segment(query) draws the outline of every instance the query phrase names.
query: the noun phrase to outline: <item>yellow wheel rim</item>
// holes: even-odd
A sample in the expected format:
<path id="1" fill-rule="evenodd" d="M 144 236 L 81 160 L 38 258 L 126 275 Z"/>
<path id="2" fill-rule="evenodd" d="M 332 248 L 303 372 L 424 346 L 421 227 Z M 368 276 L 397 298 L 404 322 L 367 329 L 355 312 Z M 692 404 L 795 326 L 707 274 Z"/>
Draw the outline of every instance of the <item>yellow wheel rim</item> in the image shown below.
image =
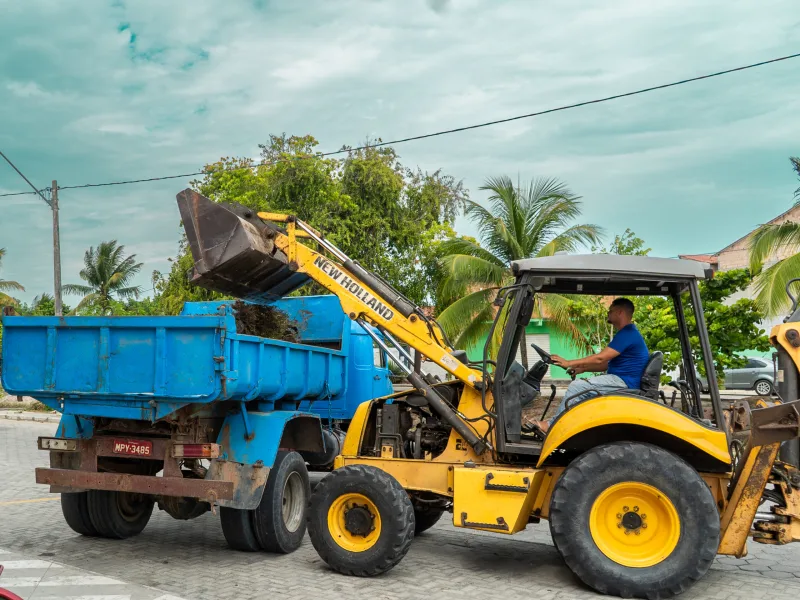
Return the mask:
<path id="1" fill-rule="evenodd" d="M 665 560 L 674 550 L 680 538 L 680 520 L 676 509 L 668 497 L 655 487 L 640 482 L 622 482 L 608 488 L 599 495 L 591 507 L 589 519 L 590 532 L 594 542 L 604 555 L 620 565 L 640 568 L 653 566 Z"/>
<path id="2" fill-rule="evenodd" d="M 381 519 L 377 506 L 366 496 L 356 493 L 348 493 L 340 496 L 333 502 L 329 509 L 327 519 L 329 533 L 335 542 L 341 547 L 350 552 L 363 552 L 373 547 L 379 539 L 381 532 Z"/>

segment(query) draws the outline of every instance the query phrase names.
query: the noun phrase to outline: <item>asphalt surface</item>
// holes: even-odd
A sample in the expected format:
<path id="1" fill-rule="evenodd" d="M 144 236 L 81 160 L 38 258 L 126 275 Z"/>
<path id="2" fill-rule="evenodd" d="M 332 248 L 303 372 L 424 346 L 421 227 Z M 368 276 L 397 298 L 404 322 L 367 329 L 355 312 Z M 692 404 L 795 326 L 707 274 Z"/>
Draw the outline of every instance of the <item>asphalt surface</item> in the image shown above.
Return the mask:
<path id="1" fill-rule="evenodd" d="M 0 564 L 7 565 L 0 582 L 26 600 L 112 600 L 249 599 L 276 597 L 286 600 L 311 598 L 384 599 L 452 598 L 484 600 L 488 598 L 563 599 L 599 597 L 580 583 L 565 566 L 553 546 L 545 522 L 513 537 L 456 529 L 446 519 L 416 539 L 408 555 L 393 571 L 381 577 L 363 580 L 334 573 L 320 560 L 307 537 L 299 551 L 289 555 L 235 552 L 227 547 L 217 518 L 209 512 L 194 521 L 177 521 L 157 510 L 142 535 L 123 541 L 81 537 L 70 530 L 63 521 L 57 496 L 34 483 L 34 467 L 48 465 L 47 453 L 36 450 L 36 436 L 53 434 L 55 424 L 0 420 Z M 776 547 L 751 543 L 746 560 L 718 557 L 708 575 L 681 598 L 797 600 L 800 596 L 800 544 Z"/>

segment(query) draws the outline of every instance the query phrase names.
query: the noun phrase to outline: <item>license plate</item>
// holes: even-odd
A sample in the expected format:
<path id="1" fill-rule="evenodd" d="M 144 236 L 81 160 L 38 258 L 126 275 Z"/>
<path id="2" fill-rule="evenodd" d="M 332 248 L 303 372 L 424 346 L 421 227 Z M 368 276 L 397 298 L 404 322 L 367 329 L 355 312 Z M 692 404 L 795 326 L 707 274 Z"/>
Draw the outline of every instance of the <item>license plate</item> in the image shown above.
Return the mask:
<path id="1" fill-rule="evenodd" d="M 127 455 L 148 457 L 152 455 L 153 444 L 149 441 L 114 440 L 113 447 L 113 452 L 117 454 L 123 454 Z"/>

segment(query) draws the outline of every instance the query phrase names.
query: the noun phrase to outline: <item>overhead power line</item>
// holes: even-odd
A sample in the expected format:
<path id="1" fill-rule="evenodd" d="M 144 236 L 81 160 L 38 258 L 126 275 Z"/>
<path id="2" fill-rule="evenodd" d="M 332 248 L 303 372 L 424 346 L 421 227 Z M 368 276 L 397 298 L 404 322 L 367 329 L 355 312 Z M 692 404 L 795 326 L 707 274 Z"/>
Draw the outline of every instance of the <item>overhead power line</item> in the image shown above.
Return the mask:
<path id="1" fill-rule="evenodd" d="M 214 171 L 221 172 L 251 169 L 259 166 L 300 159 L 326 157 L 377 147 L 390 146 L 482 128 L 582 107 L 611 101 L 718 77 L 800 57 L 800 53 L 793 54 L 676 81 L 609 96 L 579 102 L 510 117 L 414 136 L 334 151 L 320 153 L 307 157 L 296 157 L 274 161 L 270 163 L 253 163 L 249 165 Z M 191 173 L 129 180 L 66 186 L 59 186 L 60 190 L 112 186 L 175 179 L 208 174 L 210 171 L 199 171 Z M 1 197 L 31 194 L 36 192 L 16 192 L 0 194 Z"/>
<path id="2" fill-rule="evenodd" d="M 49 206 L 51 206 L 51 201 L 45 197 L 39 189 L 34 186 L 31 182 L 16 166 L 1 150 L 0 155 L 20 176 L 34 191 L 32 192 L 23 192 L 26 194 L 38 194 L 45 202 Z M 22 193 L 18 193 L 18 195 Z"/>

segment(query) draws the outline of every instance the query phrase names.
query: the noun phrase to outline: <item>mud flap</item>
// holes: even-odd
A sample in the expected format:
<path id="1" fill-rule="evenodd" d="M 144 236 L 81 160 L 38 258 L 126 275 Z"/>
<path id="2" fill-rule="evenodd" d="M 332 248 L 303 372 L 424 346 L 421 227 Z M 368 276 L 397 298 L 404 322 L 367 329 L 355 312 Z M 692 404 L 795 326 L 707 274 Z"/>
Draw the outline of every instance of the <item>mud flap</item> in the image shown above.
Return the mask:
<path id="1" fill-rule="evenodd" d="M 216 459 L 211 461 L 210 467 L 206 475 L 205 480 L 226 481 L 234 482 L 234 494 L 231 500 L 220 500 L 216 503 L 223 507 L 250 510 L 257 508 L 263 495 L 270 469 L 262 464 L 249 465 Z"/>
<path id="2" fill-rule="evenodd" d="M 222 507 L 252 510 L 261 502 L 270 469 L 273 465 L 279 449 L 289 449 L 301 452 L 324 452 L 321 422 L 318 416 L 296 411 L 272 411 L 268 412 L 247 412 L 249 428 L 245 426 L 245 422 L 240 413 L 229 414 L 224 422 L 217 440 L 221 447 L 221 457 L 212 461 L 205 479 L 234 482 L 233 499 L 217 502 Z"/>

